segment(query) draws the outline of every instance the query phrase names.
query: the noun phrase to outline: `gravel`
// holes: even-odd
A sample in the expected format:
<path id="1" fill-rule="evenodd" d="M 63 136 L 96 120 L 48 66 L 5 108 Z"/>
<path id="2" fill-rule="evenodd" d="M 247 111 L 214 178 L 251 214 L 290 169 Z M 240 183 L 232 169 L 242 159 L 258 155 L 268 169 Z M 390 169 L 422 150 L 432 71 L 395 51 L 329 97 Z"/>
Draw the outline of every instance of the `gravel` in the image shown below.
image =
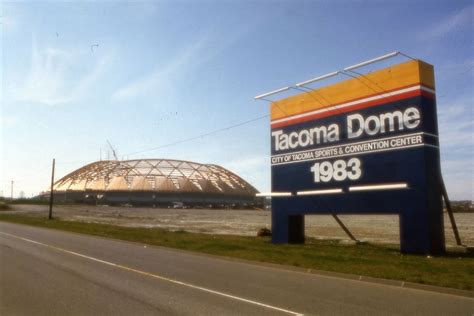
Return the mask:
<path id="1" fill-rule="evenodd" d="M 242 210 L 189 209 L 141 208 L 75 205 L 73 206 L 55 206 L 53 215 L 61 219 L 77 221 L 110 224 L 131 227 L 143 227 L 148 228 L 157 227 L 172 230 L 182 230 L 201 233 L 255 236 L 260 228 L 271 228 L 271 215 L 270 211 Z M 359 240 L 381 243 L 399 243 L 398 215 L 340 215 L 339 217 L 343 222 Z M 305 217 L 306 232 L 307 236 L 324 239 L 344 239 L 348 238 L 332 217 L 324 215 L 314 215 Z M 455 217 L 463 244 L 473 246 L 474 242 L 474 213 L 456 213 Z M 48 206 L 38 205 L 15 205 L 12 212 L 20 212 L 35 216 L 47 216 Z M 445 214 L 445 232 L 447 245 L 455 245 L 454 237 L 447 214 Z"/>

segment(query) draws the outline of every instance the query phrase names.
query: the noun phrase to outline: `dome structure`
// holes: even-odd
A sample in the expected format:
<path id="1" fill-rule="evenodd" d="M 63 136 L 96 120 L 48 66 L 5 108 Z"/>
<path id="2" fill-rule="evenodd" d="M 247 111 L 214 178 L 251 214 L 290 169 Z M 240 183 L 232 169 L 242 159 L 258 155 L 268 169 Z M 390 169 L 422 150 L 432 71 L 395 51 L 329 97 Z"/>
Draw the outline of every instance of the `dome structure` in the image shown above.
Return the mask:
<path id="1" fill-rule="evenodd" d="M 154 205 L 180 203 L 184 203 L 188 205 L 219 205 L 250 204 L 255 201 L 255 194 L 259 192 L 251 185 L 233 172 L 213 164 L 203 164 L 187 161 L 160 159 L 140 159 L 123 161 L 111 160 L 94 162 L 74 171 L 54 183 L 54 198 L 78 202 L 85 201 L 94 201 L 109 204 L 121 204 L 125 203 L 134 205 L 141 204 Z"/>

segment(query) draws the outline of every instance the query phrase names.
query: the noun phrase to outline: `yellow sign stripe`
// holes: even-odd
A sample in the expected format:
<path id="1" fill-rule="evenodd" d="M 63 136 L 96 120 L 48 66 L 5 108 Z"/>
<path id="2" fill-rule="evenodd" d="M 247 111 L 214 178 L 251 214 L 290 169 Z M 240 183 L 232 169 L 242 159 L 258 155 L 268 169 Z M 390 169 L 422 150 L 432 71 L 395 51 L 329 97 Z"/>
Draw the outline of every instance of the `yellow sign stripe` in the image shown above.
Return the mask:
<path id="1" fill-rule="evenodd" d="M 303 93 L 274 102 L 271 107 L 271 119 L 273 120 L 327 107 L 346 102 L 359 99 L 416 84 L 420 84 L 433 89 L 435 88 L 433 66 L 419 60 L 413 60 L 367 74 L 308 92 Z"/>

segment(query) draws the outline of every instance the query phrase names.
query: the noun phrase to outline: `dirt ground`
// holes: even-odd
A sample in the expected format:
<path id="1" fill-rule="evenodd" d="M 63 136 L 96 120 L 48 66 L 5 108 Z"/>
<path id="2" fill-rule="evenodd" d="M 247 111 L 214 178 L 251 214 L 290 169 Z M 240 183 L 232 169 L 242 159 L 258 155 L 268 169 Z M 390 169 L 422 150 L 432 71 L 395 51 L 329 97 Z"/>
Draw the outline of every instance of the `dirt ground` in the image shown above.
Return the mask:
<path id="1" fill-rule="evenodd" d="M 63 219 L 85 222 L 103 223 L 131 227 L 158 227 L 173 230 L 182 230 L 193 232 L 216 234 L 226 234 L 254 236 L 259 228 L 265 227 L 270 228 L 271 224 L 271 213 L 267 211 L 241 210 L 193 209 L 132 208 L 128 207 L 89 206 L 54 206 L 54 216 Z M 388 215 L 374 216 L 361 215 L 355 216 L 341 215 L 340 218 L 356 237 L 357 239 L 371 242 L 390 243 L 399 243 L 398 216 Z M 313 215 L 305 218 L 307 236 L 325 239 L 349 239 L 331 216 Z M 463 244 L 474 246 L 474 213 L 456 213 L 455 217 Z M 36 216 L 47 216 L 48 206 L 32 205 L 14 205 L 14 212 L 21 212 Z M 445 214 L 445 232 L 447 245 L 455 245 L 452 229 L 447 214 Z"/>

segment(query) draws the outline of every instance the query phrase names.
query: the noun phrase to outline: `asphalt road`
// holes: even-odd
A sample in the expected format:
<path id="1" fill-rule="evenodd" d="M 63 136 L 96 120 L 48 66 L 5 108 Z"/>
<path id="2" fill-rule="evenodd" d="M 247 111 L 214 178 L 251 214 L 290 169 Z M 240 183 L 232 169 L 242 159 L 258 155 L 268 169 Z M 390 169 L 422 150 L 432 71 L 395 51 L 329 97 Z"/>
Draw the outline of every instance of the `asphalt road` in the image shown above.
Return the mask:
<path id="1" fill-rule="evenodd" d="M 150 314 L 179 315 L 225 315 L 229 314 L 260 315 L 293 315 L 297 314 L 322 315 L 474 315 L 474 299 L 452 295 L 310 274 L 222 259 L 190 253 L 57 231 L 0 222 L 0 315 L 146 315 Z"/>

